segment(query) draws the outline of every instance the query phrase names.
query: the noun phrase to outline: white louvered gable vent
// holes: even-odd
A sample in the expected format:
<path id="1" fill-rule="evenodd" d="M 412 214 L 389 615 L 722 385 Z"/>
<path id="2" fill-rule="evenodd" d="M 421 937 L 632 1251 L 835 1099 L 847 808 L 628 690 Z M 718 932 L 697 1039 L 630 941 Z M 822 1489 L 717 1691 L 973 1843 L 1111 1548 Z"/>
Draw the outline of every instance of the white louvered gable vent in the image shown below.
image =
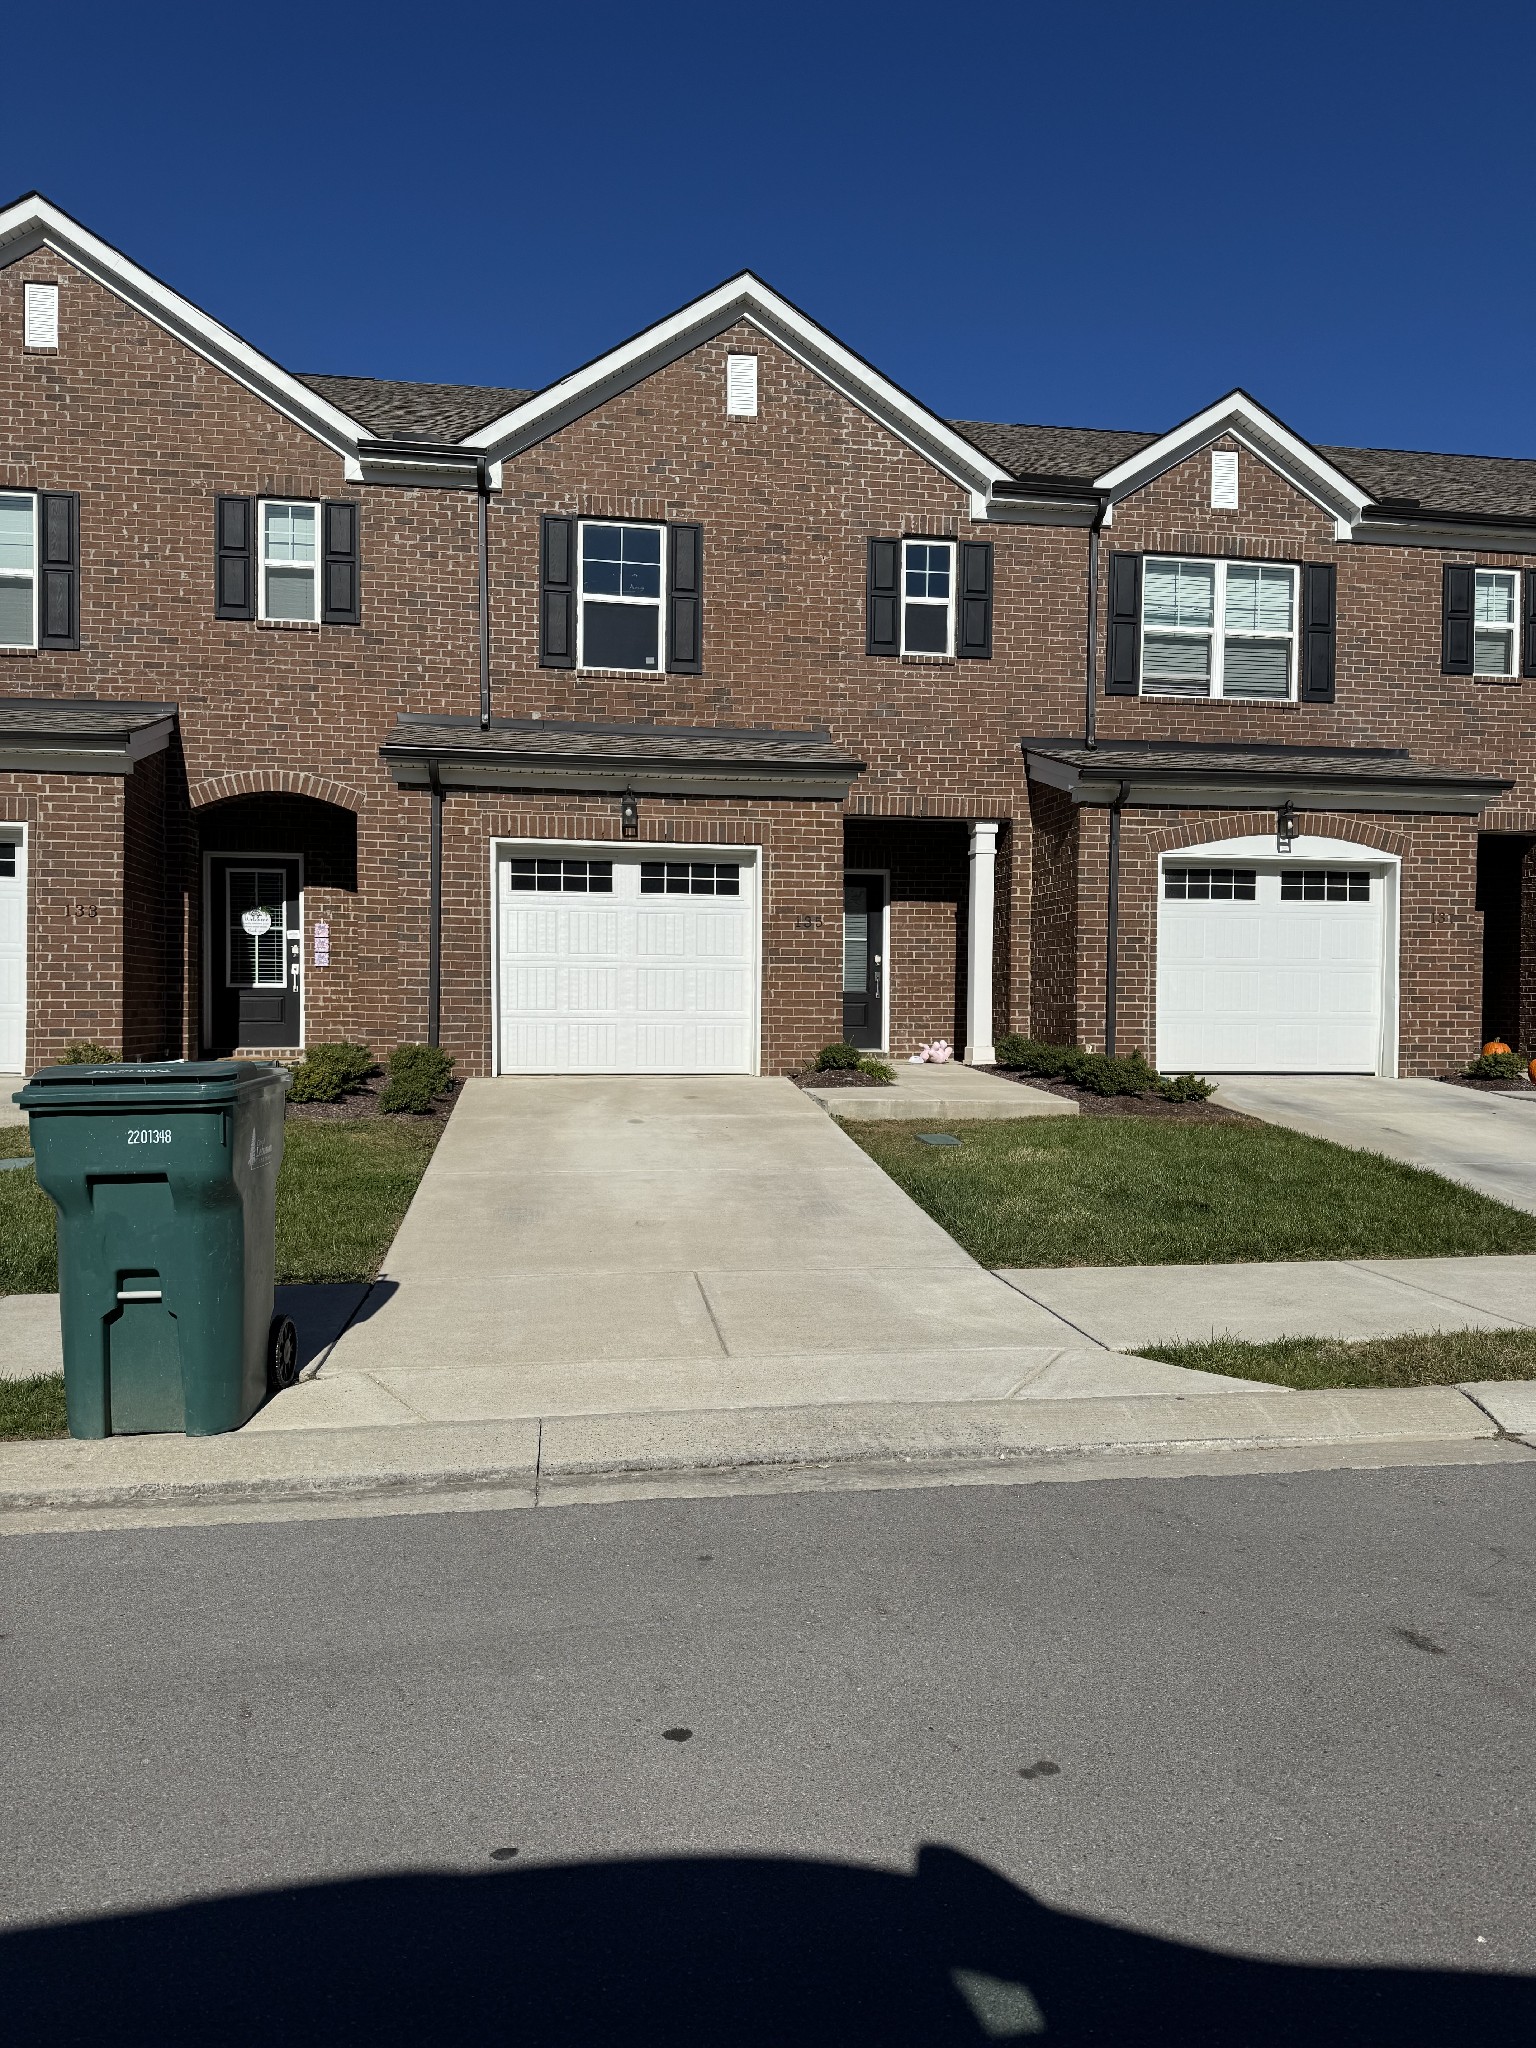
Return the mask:
<path id="1" fill-rule="evenodd" d="M 726 369 L 727 416 L 756 417 L 758 412 L 758 359 L 756 355 L 728 354 Z"/>
<path id="2" fill-rule="evenodd" d="M 1239 503 L 1238 456 L 1236 451 L 1218 451 L 1212 453 L 1210 505 L 1213 509 L 1236 509 Z"/>
<path id="3" fill-rule="evenodd" d="M 59 288 L 56 284 L 28 282 L 24 288 L 24 342 L 27 349 L 58 349 L 58 324 Z"/>

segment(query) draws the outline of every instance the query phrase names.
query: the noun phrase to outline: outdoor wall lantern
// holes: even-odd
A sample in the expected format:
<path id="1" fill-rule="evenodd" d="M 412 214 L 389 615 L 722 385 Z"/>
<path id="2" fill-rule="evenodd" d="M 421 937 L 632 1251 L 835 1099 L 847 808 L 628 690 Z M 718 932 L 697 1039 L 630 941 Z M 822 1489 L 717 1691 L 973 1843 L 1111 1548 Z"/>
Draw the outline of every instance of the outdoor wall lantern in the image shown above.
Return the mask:
<path id="1" fill-rule="evenodd" d="M 1276 843 L 1278 852 L 1287 854 L 1291 851 L 1295 828 L 1295 809 L 1293 803 L 1287 800 L 1278 808 L 1276 816 Z"/>
<path id="2" fill-rule="evenodd" d="M 638 804 L 633 790 L 628 790 L 623 795 L 621 801 L 621 837 L 628 840 L 638 838 Z"/>

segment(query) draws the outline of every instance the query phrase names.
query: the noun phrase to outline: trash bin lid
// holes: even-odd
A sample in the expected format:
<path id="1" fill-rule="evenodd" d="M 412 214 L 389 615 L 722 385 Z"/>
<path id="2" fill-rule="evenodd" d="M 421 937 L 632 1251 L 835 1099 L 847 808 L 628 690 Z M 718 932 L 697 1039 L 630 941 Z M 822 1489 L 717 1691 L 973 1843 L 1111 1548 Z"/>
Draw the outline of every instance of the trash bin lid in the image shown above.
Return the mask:
<path id="1" fill-rule="evenodd" d="M 99 1065 L 62 1065 L 40 1069 L 13 1098 L 25 1110 L 83 1109 L 100 1112 L 121 1109 L 137 1113 L 152 1107 L 198 1107 L 228 1103 L 253 1090 L 278 1084 L 286 1088 L 291 1078 L 290 1070 L 276 1063 L 226 1060 Z"/>

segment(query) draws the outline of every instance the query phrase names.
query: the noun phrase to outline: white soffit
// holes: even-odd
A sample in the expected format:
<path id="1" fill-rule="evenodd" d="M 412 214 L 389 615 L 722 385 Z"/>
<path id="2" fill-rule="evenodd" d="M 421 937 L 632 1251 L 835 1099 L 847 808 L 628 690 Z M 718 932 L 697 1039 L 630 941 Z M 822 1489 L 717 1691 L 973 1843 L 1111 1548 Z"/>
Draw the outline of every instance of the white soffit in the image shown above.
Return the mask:
<path id="1" fill-rule="evenodd" d="M 1236 390 L 1095 479 L 1095 488 L 1115 503 L 1223 434 L 1230 434 L 1282 474 L 1339 521 L 1353 523 L 1373 501 L 1359 486 L 1244 392 Z"/>
<path id="2" fill-rule="evenodd" d="M 38 194 L 29 194 L 0 212 L 0 268 L 45 246 L 161 326 L 328 446 L 345 455 L 353 456 L 358 440 L 370 438 L 370 432 L 236 335 Z"/>
<path id="3" fill-rule="evenodd" d="M 543 439 L 745 318 L 969 491 L 984 496 L 1011 474 L 753 275 L 744 272 L 523 402 L 465 439 L 461 445 L 505 458 Z"/>

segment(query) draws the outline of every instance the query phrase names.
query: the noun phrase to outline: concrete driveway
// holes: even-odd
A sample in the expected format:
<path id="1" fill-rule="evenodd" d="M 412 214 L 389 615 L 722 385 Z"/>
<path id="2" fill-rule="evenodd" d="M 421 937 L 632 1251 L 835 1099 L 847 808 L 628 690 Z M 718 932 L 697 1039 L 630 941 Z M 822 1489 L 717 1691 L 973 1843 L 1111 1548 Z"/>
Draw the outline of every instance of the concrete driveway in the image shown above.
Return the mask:
<path id="1" fill-rule="evenodd" d="M 1216 1099 L 1234 1109 L 1332 1142 L 1377 1153 L 1431 1170 L 1514 1207 L 1536 1214 L 1536 1090 L 1520 1094 L 1490 1094 L 1429 1080 L 1399 1080 L 1338 1076 L 1244 1076 L 1221 1080 Z"/>
<path id="2" fill-rule="evenodd" d="M 785 1080 L 714 1077 L 472 1081 L 466 1087 L 369 1300 L 310 1385 L 267 1410 L 274 1426 L 327 1421 L 476 1420 L 531 1415 L 790 1404 L 1206 1391 L 1207 1376 L 1114 1355 L 979 1266 L 803 1093 Z"/>

